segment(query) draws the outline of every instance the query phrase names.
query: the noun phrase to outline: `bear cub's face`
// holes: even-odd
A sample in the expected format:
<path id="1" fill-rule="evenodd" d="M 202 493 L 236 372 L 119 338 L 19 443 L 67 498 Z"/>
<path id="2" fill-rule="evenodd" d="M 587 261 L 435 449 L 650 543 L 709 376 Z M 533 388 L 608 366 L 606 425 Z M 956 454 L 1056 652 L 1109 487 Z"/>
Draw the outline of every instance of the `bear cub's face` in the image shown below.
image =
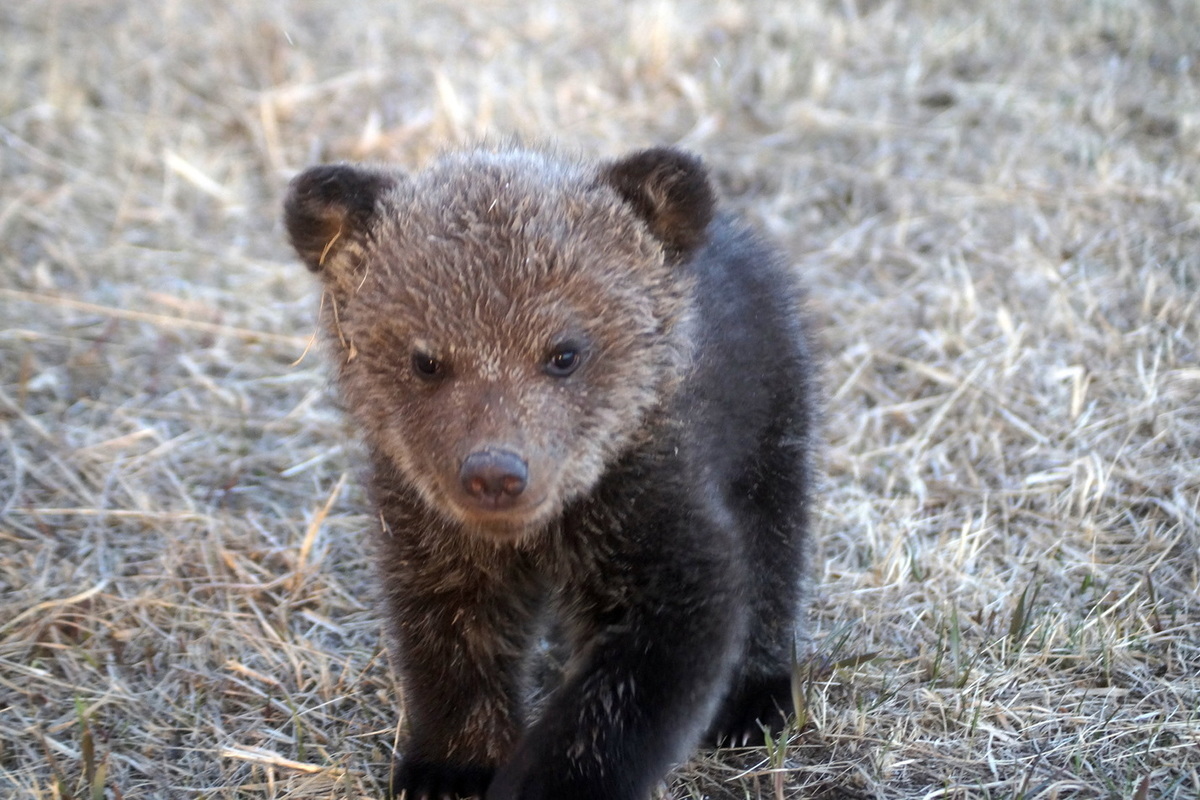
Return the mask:
<path id="1" fill-rule="evenodd" d="M 714 199 L 699 160 L 675 150 L 648 150 L 608 164 L 579 166 L 539 152 L 513 150 L 450 154 L 413 176 L 391 168 L 338 165 L 311 168 L 293 180 L 285 206 L 285 224 L 298 255 L 322 278 L 321 325 L 340 356 L 338 379 L 344 402 L 363 429 L 367 444 L 388 459 L 431 509 L 448 520 L 499 540 L 510 540 L 545 526 L 572 500 L 586 493 L 638 435 L 649 414 L 666 400 L 688 361 L 690 286 L 679 264 L 702 242 Z"/>

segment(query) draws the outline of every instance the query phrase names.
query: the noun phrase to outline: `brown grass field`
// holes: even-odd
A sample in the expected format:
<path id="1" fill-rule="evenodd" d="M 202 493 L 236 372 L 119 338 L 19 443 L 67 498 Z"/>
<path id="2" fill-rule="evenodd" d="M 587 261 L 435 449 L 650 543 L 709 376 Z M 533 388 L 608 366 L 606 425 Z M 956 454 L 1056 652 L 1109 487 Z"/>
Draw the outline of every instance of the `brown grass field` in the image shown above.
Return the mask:
<path id="1" fill-rule="evenodd" d="M 280 231 L 280 194 L 297 169 L 323 159 L 382 159 L 415 167 L 448 145 L 513 134 L 598 156 L 674 142 L 703 154 L 728 201 L 789 247 L 807 283 L 822 350 L 825 412 L 813 611 L 814 657 L 798 669 L 804 712 L 786 747 L 699 755 L 661 789 L 667 798 L 1198 798 L 1200 794 L 1200 4 L 1193 0 L 683 0 L 498 3 L 494 0 L 281 3 L 15 0 L 0 8 L 0 798 L 382 798 L 397 710 L 375 614 L 353 435 L 338 413 L 319 351 L 308 352 L 317 293 Z"/>

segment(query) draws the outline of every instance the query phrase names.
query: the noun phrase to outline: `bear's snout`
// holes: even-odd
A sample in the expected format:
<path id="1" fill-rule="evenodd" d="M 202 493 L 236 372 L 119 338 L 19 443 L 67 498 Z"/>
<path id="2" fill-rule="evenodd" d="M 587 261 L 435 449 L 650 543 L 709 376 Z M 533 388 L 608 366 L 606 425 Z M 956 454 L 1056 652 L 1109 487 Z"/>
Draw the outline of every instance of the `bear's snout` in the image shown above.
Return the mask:
<path id="1" fill-rule="evenodd" d="M 503 449 L 484 449 L 472 453 L 464 459 L 459 474 L 461 485 L 466 494 L 481 506 L 490 509 L 510 508 L 526 488 L 528 480 L 528 467 L 526 462 L 519 454 Z"/>

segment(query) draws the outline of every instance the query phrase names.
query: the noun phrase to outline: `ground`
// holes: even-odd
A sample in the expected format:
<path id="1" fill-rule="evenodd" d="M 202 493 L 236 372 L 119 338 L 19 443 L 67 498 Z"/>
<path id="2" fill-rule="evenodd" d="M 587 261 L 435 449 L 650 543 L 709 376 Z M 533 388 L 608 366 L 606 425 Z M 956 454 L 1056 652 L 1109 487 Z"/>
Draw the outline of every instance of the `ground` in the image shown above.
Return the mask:
<path id="1" fill-rule="evenodd" d="M 26 798 L 379 798 L 397 716 L 370 589 L 367 505 L 355 479 L 356 449 L 314 347 L 315 286 L 286 246 L 278 218 L 285 181 L 305 164 L 334 159 L 388 160 L 415 167 L 442 148 L 487 137 L 550 138 L 566 150 L 606 156 L 663 142 L 694 149 L 711 164 L 724 199 L 788 247 L 810 290 L 825 389 L 811 656 L 796 667 L 803 712 L 785 747 L 696 758 L 661 790 L 669 798 L 1193 798 L 1200 794 L 1200 24 L 1194 0 L 848 0 L 428 2 L 180 3 L 16 0 L 0 11 L 0 795 Z"/>

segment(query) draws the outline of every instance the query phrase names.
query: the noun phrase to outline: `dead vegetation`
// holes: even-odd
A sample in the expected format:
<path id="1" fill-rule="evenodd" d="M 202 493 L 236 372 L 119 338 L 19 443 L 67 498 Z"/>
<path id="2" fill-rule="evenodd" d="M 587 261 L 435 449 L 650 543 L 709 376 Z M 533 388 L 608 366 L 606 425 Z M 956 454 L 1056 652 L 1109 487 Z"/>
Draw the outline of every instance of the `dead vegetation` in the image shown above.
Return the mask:
<path id="1" fill-rule="evenodd" d="M 26 798 L 381 797 L 394 720 L 392 691 L 372 609 L 352 446 L 315 354 L 296 364 L 312 332 L 313 288 L 282 242 L 278 197 L 292 170 L 321 159 L 386 159 L 414 165 L 441 147 L 483 135 L 551 136 L 568 147 L 602 155 L 667 141 L 699 150 L 715 168 L 726 197 L 791 247 L 808 283 L 827 356 L 826 479 L 821 493 L 815 659 L 803 667 L 804 727 L 785 750 L 701 757 L 680 771 L 667 795 L 679 798 L 1193 798 L 1200 795 L 1200 137 L 1200 7 L 1189 0 L 954 2 L 947 0 L 544 2 L 213 4 L 18 0 L 0 9 L 0 637 L 0 795 Z"/>

